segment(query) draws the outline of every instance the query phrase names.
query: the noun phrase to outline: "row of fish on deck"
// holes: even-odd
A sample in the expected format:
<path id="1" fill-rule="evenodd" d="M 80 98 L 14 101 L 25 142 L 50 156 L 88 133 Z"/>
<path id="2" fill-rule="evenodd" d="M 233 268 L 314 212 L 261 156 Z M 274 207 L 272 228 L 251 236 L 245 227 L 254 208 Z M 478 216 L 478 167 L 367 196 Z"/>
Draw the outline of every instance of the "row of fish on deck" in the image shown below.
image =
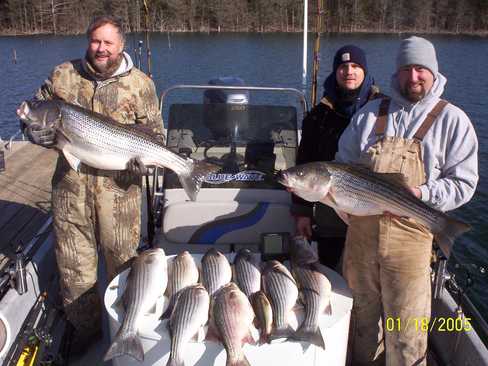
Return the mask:
<path id="1" fill-rule="evenodd" d="M 281 262 L 274 260 L 262 262 L 258 254 L 252 253 L 247 249 L 241 249 L 236 255 L 232 266 L 225 255 L 212 248 L 202 257 L 200 269 L 191 254 L 185 251 L 168 260 L 162 248 L 147 250 L 139 255 L 132 263 L 122 299 L 126 311 L 121 326 L 104 358 L 108 360 L 127 354 L 142 362 L 144 358 L 144 353 L 138 333 L 142 317 L 152 309 L 160 297 L 165 294 L 169 303 L 161 318 L 169 318 L 167 325 L 171 340 L 171 350 L 167 365 L 184 365 L 184 346 L 191 341 L 214 341 L 222 343 L 227 353 L 227 365 L 250 365 L 242 350 L 244 343 L 257 344 L 271 343 L 279 339 L 309 342 L 325 349 L 325 343 L 319 327 L 319 320 L 322 315 L 331 313 L 331 285 L 325 274 L 324 267 L 317 262 L 317 258 L 307 243 L 301 239 L 295 239 L 291 257 L 291 271 Z M 296 312 L 303 312 L 303 321 L 299 324 Z"/>

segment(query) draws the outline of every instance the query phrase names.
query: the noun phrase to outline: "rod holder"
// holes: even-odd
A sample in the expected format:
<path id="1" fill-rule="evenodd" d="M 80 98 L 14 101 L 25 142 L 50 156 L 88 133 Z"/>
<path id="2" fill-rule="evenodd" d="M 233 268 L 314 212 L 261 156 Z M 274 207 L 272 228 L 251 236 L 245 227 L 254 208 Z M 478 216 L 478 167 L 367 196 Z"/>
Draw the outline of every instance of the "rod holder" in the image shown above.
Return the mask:
<path id="1" fill-rule="evenodd" d="M 439 299 L 444 289 L 445 282 L 450 279 L 450 275 L 447 271 L 447 258 L 440 256 L 438 259 L 437 264 L 435 270 L 433 294 L 433 299 Z"/>
<path id="2" fill-rule="evenodd" d="M 0 172 L 6 171 L 5 170 L 5 155 L 2 147 L 0 147 Z"/>
<path id="3" fill-rule="evenodd" d="M 17 292 L 21 295 L 28 291 L 27 278 L 27 272 L 25 266 L 25 260 L 22 248 L 20 245 L 16 251 L 16 255 L 14 271 L 14 278 L 15 288 Z"/>

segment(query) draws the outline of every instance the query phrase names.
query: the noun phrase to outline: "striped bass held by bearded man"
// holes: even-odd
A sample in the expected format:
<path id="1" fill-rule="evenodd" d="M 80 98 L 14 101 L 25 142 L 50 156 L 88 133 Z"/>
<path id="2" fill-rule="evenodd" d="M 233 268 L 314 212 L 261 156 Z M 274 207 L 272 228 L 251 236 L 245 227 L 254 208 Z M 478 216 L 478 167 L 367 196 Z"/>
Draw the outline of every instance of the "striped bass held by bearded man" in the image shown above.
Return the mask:
<path id="1" fill-rule="evenodd" d="M 30 141 L 47 148 L 56 147 L 61 151 L 52 181 L 52 205 L 54 229 L 56 238 L 55 250 L 60 276 L 60 291 L 66 315 L 75 328 L 69 354 L 75 358 L 101 337 L 101 301 L 97 291 L 98 252 L 103 254 L 109 281 L 119 272 L 124 263 L 135 256 L 141 237 L 141 175 L 146 173 L 145 163 L 168 167 L 189 180 L 194 189 L 186 189 L 191 199 L 195 198 L 199 180 L 191 174 L 197 164 L 179 157 L 164 148 L 163 125 L 154 83 L 149 77 L 135 67 L 128 53 L 124 52 L 125 40 L 122 21 L 110 16 L 102 16 L 93 20 L 87 30 L 87 47 L 83 57 L 57 65 L 49 77 L 35 95 L 34 101 L 22 104 L 17 111 L 24 130 Z"/>
<path id="2" fill-rule="evenodd" d="M 421 37 L 411 37 L 402 41 L 396 59 L 396 70 L 391 79 L 392 97 L 369 102 L 356 114 L 340 139 L 336 160 L 343 163 L 361 163 L 376 173 L 400 173 L 412 196 L 438 211 L 449 211 L 464 205 L 473 197 L 478 181 L 478 141 L 471 121 L 461 109 L 441 98 L 446 84 L 446 77 L 440 73 L 435 49 L 432 43 Z M 359 365 L 385 361 L 387 365 L 426 365 L 427 333 L 406 328 L 398 332 L 386 332 L 380 322 L 392 317 L 406 323 L 409 318 L 431 318 L 431 300 L 430 263 L 434 229 L 430 230 L 423 223 L 409 217 L 390 215 L 369 216 L 350 216 L 343 265 L 343 273 L 353 293 L 353 332 L 351 336 L 353 364 Z"/>
<path id="3" fill-rule="evenodd" d="M 24 124 L 32 128 L 53 128 L 56 132 L 56 142 L 54 146 L 61 151 L 72 169 L 76 171 L 80 171 L 80 162 L 94 168 L 108 170 L 126 170 L 135 159 L 138 164 L 143 166 L 154 166 L 171 169 L 177 174 L 183 187 L 191 200 L 194 200 L 206 175 L 219 169 L 217 166 L 204 162 L 195 161 L 189 158 L 183 158 L 166 148 L 161 140 L 146 129 L 138 125 L 132 125 L 122 124 L 100 114 L 60 100 L 52 100 L 30 103 L 24 101 L 18 110 L 18 114 Z"/>
<path id="4" fill-rule="evenodd" d="M 348 225 L 343 264 L 343 274 L 352 290 L 354 299 L 351 341 L 352 365 L 384 364 L 389 365 L 426 365 L 427 333 L 407 328 L 393 332 L 385 332 L 382 325 L 390 317 L 407 324 L 409 319 L 430 318 L 431 302 L 430 264 L 433 238 L 448 257 L 456 237 L 469 230 L 470 226 L 447 216 L 444 212 L 460 207 L 472 198 L 478 182 L 478 142 L 472 123 L 461 109 L 440 98 L 447 80 L 439 71 L 434 47 L 427 39 L 412 37 L 402 41 L 397 57 L 397 68 L 391 79 L 392 96 L 369 102 L 355 115 L 341 137 L 335 162 L 318 162 L 296 166 L 280 173 L 278 180 L 292 192 L 305 200 L 324 203 L 334 208 Z"/>

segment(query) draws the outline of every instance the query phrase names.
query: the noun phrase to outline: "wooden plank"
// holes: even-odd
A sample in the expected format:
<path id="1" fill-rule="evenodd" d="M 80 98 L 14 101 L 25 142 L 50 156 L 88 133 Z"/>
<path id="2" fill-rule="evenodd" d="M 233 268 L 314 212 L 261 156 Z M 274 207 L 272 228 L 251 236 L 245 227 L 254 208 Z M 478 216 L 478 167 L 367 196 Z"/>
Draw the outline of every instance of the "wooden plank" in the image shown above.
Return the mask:
<path id="1" fill-rule="evenodd" d="M 3 212 L 3 209 L 7 210 L 10 205 L 7 203 L 14 203 L 31 206 L 46 212 L 49 211 L 51 203 L 51 198 L 50 177 L 46 183 L 46 181 L 42 182 L 36 182 L 32 184 L 28 182 L 32 179 L 29 177 L 25 179 L 22 176 L 14 181 L 4 184 L 3 180 L 0 179 L 0 186 L 2 190 L 0 198 L 5 204 L 0 208 Z"/>
<path id="2" fill-rule="evenodd" d="M 57 154 L 54 150 L 44 149 L 31 144 L 24 144 L 12 158 L 7 157 L 6 171 L 0 174 L 0 200 L 9 201 L 26 204 L 44 209 L 45 203 L 39 207 L 38 202 L 46 201 L 50 201 L 51 183 L 51 179 L 54 169 Z"/>
<path id="3" fill-rule="evenodd" d="M 14 147 L 12 152 L 6 151 L 5 162 L 5 170 L 1 175 L 7 174 L 14 179 L 20 176 L 25 172 L 27 168 L 48 167 L 57 155 L 56 150 L 43 148 L 39 146 L 26 142 L 18 142 L 13 145 Z"/>
<path id="4" fill-rule="evenodd" d="M 42 148 L 27 142 L 15 142 L 11 151 L 6 151 L 6 170 L 0 174 L 0 257 L 12 257 L 19 243 L 27 244 L 37 233 L 48 218 L 51 206 L 51 180 L 58 154 L 55 150 Z"/>

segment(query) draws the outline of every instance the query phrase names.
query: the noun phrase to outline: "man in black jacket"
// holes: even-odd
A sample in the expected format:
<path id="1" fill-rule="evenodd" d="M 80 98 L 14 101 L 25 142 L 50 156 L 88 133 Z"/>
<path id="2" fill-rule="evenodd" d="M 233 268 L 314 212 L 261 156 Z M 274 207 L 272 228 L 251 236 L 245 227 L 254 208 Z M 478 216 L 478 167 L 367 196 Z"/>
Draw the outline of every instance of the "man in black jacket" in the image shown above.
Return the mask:
<path id="1" fill-rule="evenodd" d="M 334 57 L 333 70 L 324 83 L 324 94 L 319 104 L 310 111 L 302 122 L 302 137 L 298 152 L 296 165 L 316 161 L 333 161 L 338 148 L 338 142 L 341 135 L 348 125 L 354 113 L 370 100 L 380 96 L 379 89 L 374 83 L 374 79 L 369 75 L 365 52 L 360 48 L 353 45 L 346 45 L 338 50 Z M 313 203 L 305 201 L 293 195 L 292 213 L 296 220 L 297 234 L 317 240 L 320 262 L 332 268 L 337 268 L 343 250 L 347 227 L 331 208 L 320 203 Z M 316 224 L 312 231 L 312 223 Z"/>

